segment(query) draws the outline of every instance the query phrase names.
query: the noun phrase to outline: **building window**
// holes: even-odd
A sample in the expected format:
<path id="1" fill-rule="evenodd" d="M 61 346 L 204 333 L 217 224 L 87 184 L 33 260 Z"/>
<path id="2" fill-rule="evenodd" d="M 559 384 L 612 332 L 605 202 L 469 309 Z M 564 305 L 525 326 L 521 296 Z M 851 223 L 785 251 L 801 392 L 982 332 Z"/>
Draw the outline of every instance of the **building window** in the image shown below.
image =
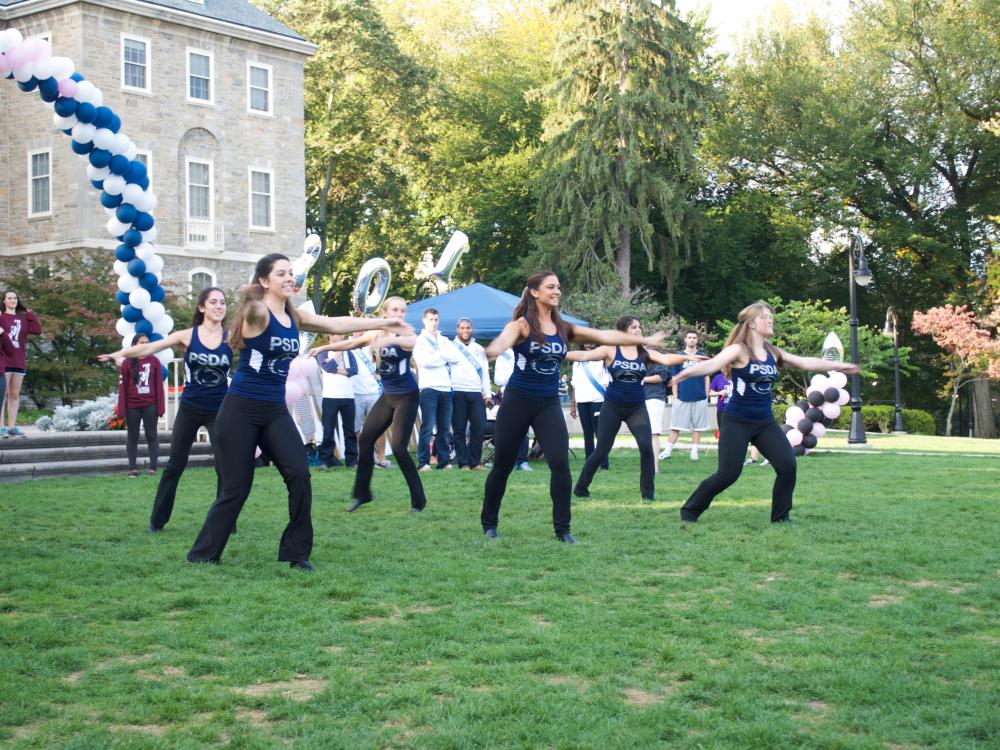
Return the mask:
<path id="1" fill-rule="evenodd" d="M 147 190 L 152 191 L 153 189 L 153 162 L 152 153 L 147 150 L 138 150 L 134 159 L 143 163 L 147 170 L 147 176 L 149 180 L 149 185 Z"/>
<path id="2" fill-rule="evenodd" d="M 45 31 L 47 32 L 41 32 L 37 34 L 27 36 L 25 40 L 38 39 L 43 40 L 49 42 L 51 45 L 51 32 Z"/>
<path id="3" fill-rule="evenodd" d="M 208 161 L 189 159 L 187 163 L 187 186 L 188 206 L 187 215 L 189 219 L 200 221 L 210 221 L 212 217 L 212 163 Z"/>
<path id="4" fill-rule="evenodd" d="M 268 170 L 257 170 L 251 169 L 249 173 L 250 177 L 250 228 L 257 230 L 273 230 L 273 173 Z"/>
<path id="5" fill-rule="evenodd" d="M 121 77 L 123 89 L 151 94 L 149 56 L 150 44 L 149 39 L 122 34 L 122 68 Z"/>
<path id="6" fill-rule="evenodd" d="M 272 86 L 272 70 L 271 66 L 259 63 L 248 63 L 248 112 L 260 114 L 273 114 L 273 105 L 271 92 Z"/>
<path id="7" fill-rule="evenodd" d="M 192 298 L 196 298 L 205 288 L 217 286 L 216 281 L 216 276 L 211 270 L 203 268 L 196 268 L 189 271 L 190 291 Z"/>
<path id="8" fill-rule="evenodd" d="M 212 84 L 213 72 L 213 57 L 211 52 L 202 50 L 188 49 L 188 93 L 187 97 L 189 102 L 204 104 L 213 104 Z"/>
<path id="9" fill-rule="evenodd" d="M 51 216 L 51 150 L 41 150 L 29 152 L 28 157 L 29 191 L 29 217 L 44 216 Z"/>

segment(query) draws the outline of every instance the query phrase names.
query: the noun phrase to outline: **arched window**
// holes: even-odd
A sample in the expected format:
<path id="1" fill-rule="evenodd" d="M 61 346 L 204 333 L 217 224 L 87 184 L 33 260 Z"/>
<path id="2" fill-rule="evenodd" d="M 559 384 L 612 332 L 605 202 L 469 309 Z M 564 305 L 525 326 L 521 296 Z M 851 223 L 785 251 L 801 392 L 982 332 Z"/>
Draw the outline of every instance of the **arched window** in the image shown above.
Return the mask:
<path id="1" fill-rule="evenodd" d="M 203 268 L 194 268 L 189 272 L 190 290 L 192 298 L 196 298 L 199 293 L 207 287 L 216 286 L 216 276 L 214 272 L 209 269 Z"/>

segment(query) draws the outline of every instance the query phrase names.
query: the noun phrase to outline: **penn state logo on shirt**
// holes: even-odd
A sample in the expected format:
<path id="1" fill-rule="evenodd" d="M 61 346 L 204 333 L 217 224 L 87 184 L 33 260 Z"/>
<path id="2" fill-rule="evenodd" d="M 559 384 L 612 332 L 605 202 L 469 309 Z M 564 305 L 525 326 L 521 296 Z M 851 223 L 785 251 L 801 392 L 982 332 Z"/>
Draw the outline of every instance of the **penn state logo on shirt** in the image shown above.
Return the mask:
<path id="1" fill-rule="evenodd" d="M 399 359 L 400 353 L 394 345 L 389 347 L 383 347 L 379 349 L 379 356 L 380 354 L 378 373 L 383 376 L 391 376 L 405 373 L 405 360 Z"/>
<path id="2" fill-rule="evenodd" d="M 645 372 L 645 363 L 638 361 L 617 360 L 612 364 L 616 369 L 616 379 L 621 382 L 626 383 L 635 383 L 641 381 Z"/>
<path id="3" fill-rule="evenodd" d="M 762 395 L 767 395 L 771 393 L 772 389 L 772 383 L 777 379 L 778 369 L 776 365 L 765 363 L 751 363 L 748 371 L 753 380 L 749 381 L 750 388 L 756 393 Z M 744 391 L 740 390 L 741 396 Z"/>
<path id="4" fill-rule="evenodd" d="M 195 369 L 191 370 L 187 362 L 185 368 L 187 382 L 208 387 L 218 385 L 225 382 L 227 373 L 231 364 L 229 356 L 210 353 L 189 352 L 188 358 L 191 364 L 195 365 Z"/>
<path id="5" fill-rule="evenodd" d="M 559 371 L 561 362 L 568 348 L 561 342 L 547 342 L 543 344 L 533 341 L 529 344 L 529 353 L 536 356 L 528 362 L 528 366 L 535 372 L 541 375 L 552 375 Z"/>

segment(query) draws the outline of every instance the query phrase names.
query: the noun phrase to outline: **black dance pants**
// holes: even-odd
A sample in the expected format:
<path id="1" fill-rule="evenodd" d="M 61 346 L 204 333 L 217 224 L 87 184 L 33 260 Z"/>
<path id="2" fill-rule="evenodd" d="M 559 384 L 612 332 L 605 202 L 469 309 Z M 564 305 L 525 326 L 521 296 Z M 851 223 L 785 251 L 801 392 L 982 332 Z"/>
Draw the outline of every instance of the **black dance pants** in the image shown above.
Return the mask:
<path id="1" fill-rule="evenodd" d="M 393 456 L 403 475 L 408 486 L 412 508 L 423 509 L 427 502 L 417 468 L 409 451 L 409 444 L 416 418 L 420 399 L 419 390 L 403 394 L 382 394 L 365 420 L 358 441 L 358 462 L 353 491 L 353 499 L 368 502 L 372 501 L 371 482 L 374 466 L 374 446 L 379 437 L 391 427 L 390 445 Z"/>
<path id="2" fill-rule="evenodd" d="M 600 415 L 604 402 L 577 402 L 577 410 L 584 438 L 585 458 L 589 458 L 593 453 Z M 600 465 L 602 469 L 609 470 L 608 457 L 606 455 Z"/>
<path id="3" fill-rule="evenodd" d="M 774 420 L 749 421 L 723 413 L 718 446 L 718 471 L 702 482 L 681 509 L 682 520 L 695 521 L 706 510 L 717 495 L 737 481 L 743 469 L 746 452 L 749 444 L 754 444 L 770 463 L 776 473 L 772 494 L 771 522 L 787 521 L 792 504 L 792 498 L 796 482 L 796 460 L 792 447 L 783 431 Z"/>
<path id="4" fill-rule="evenodd" d="M 585 496 L 599 465 L 606 460 L 614 445 L 615 439 L 623 422 L 627 425 L 635 439 L 640 453 L 640 493 L 642 498 L 648 500 L 654 499 L 655 458 L 652 445 L 651 428 L 645 403 L 629 404 L 619 402 L 612 399 L 606 399 L 600 412 L 598 423 L 596 448 L 586 461 L 576 484 L 577 493 Z"/>
<path id="5" fill-rule="evenodd" d="M 217 412 L 204 412 L 193 408 L 182 399 L 172 428 L 169 459 L 159 483 L 149 524 L 155 529 L 162 529 L 170 519 L 179 481 L 188 463 L 190 452 L 200 428 L 206 427 L 213 449 L 217 483 L 215 498 L 220 497 L 222 488 L 220 454 L 217 445 L 215 429 Z"/>
<path id="6" fill-rule="evenodd" d="M 551 473 L 550 484 L 553 524 L 556 533 L 561 534 L 570 532 L 572 479 L 570 473 L 568 455 L 568 432 L 558 396 L 536 398 L 512 389 L 507 389 L 497 415 L 494 459 L 492 468 L 486 480 L 481 519 L 483 529 L 497 528 L 500 508 L 509 476 L 514 467 L 520 447 L 530 426 L 542 447 Z"/>
<path id="7" fill-rule="evenodd" d="M 221 556 L 241 510 L 251 490 L 254 473 L 255 450 L 258 445 L 271 457 L 288 490 L 289 521 L 280 539 L 278 561 L 295 562 L 307 560 L 312 550 L 313 534 L 311 515 L 311 481 L 302 439 L 285 404 L 244 398 L 227 394 L 216 419 L 216 450 L 220 458 L 222 477 L 222 491 L 211 507 L 203 526 L 186 559 L 193 562 L 206 561 L 217 562 Z"/>

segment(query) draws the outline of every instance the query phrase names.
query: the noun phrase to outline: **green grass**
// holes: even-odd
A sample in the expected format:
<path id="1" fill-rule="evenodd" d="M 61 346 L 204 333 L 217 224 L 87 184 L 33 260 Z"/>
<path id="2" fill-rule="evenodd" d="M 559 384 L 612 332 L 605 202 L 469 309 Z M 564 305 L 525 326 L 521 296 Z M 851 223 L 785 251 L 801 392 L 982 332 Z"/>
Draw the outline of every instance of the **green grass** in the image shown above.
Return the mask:
<path id="1" fill-rule="evenodd" d="M 0 746 L 21 748 L 298 748 L 469 747 L 646 748 L 994 748 L 1000 735 L 1000 464 L 990 458 L 818 455 L 801 462 L 793 527 L 768 524 L 771 470 L 753 465 L 698 523 L 681 529 L 678 504 L 714 466 L 714 455 L 695 463 L 682 454 L 662 463 L 654 505 L 639 502 L 637 455 L 622 450 L 593 483 L 591 500 L 575 502 L 573 529 L 582 544 L 570 547 L 553 541 L 545 469 L 511 476 L 498 543 L 484 541 L 478 523 L 484 473 L 424 473 L 430 504 L 424 514 L 410 514 L 398 470 L 375 474 L 376 503 L 348 516 L 349 472 L 341 470 L 314 476 L 315 575 L 301 574 L 275 562 L 278 538 L 287 517 L 283 488 L 274 470 L 262 470 L 220 566 L 186 564 L 183 558 L 204 517 L 215 480 L 207 469 L 187 473 L 172 523 L 157 537 L 144 532 L 154 487 L 152 479 L 93 478 L 0 485 Z"/>

